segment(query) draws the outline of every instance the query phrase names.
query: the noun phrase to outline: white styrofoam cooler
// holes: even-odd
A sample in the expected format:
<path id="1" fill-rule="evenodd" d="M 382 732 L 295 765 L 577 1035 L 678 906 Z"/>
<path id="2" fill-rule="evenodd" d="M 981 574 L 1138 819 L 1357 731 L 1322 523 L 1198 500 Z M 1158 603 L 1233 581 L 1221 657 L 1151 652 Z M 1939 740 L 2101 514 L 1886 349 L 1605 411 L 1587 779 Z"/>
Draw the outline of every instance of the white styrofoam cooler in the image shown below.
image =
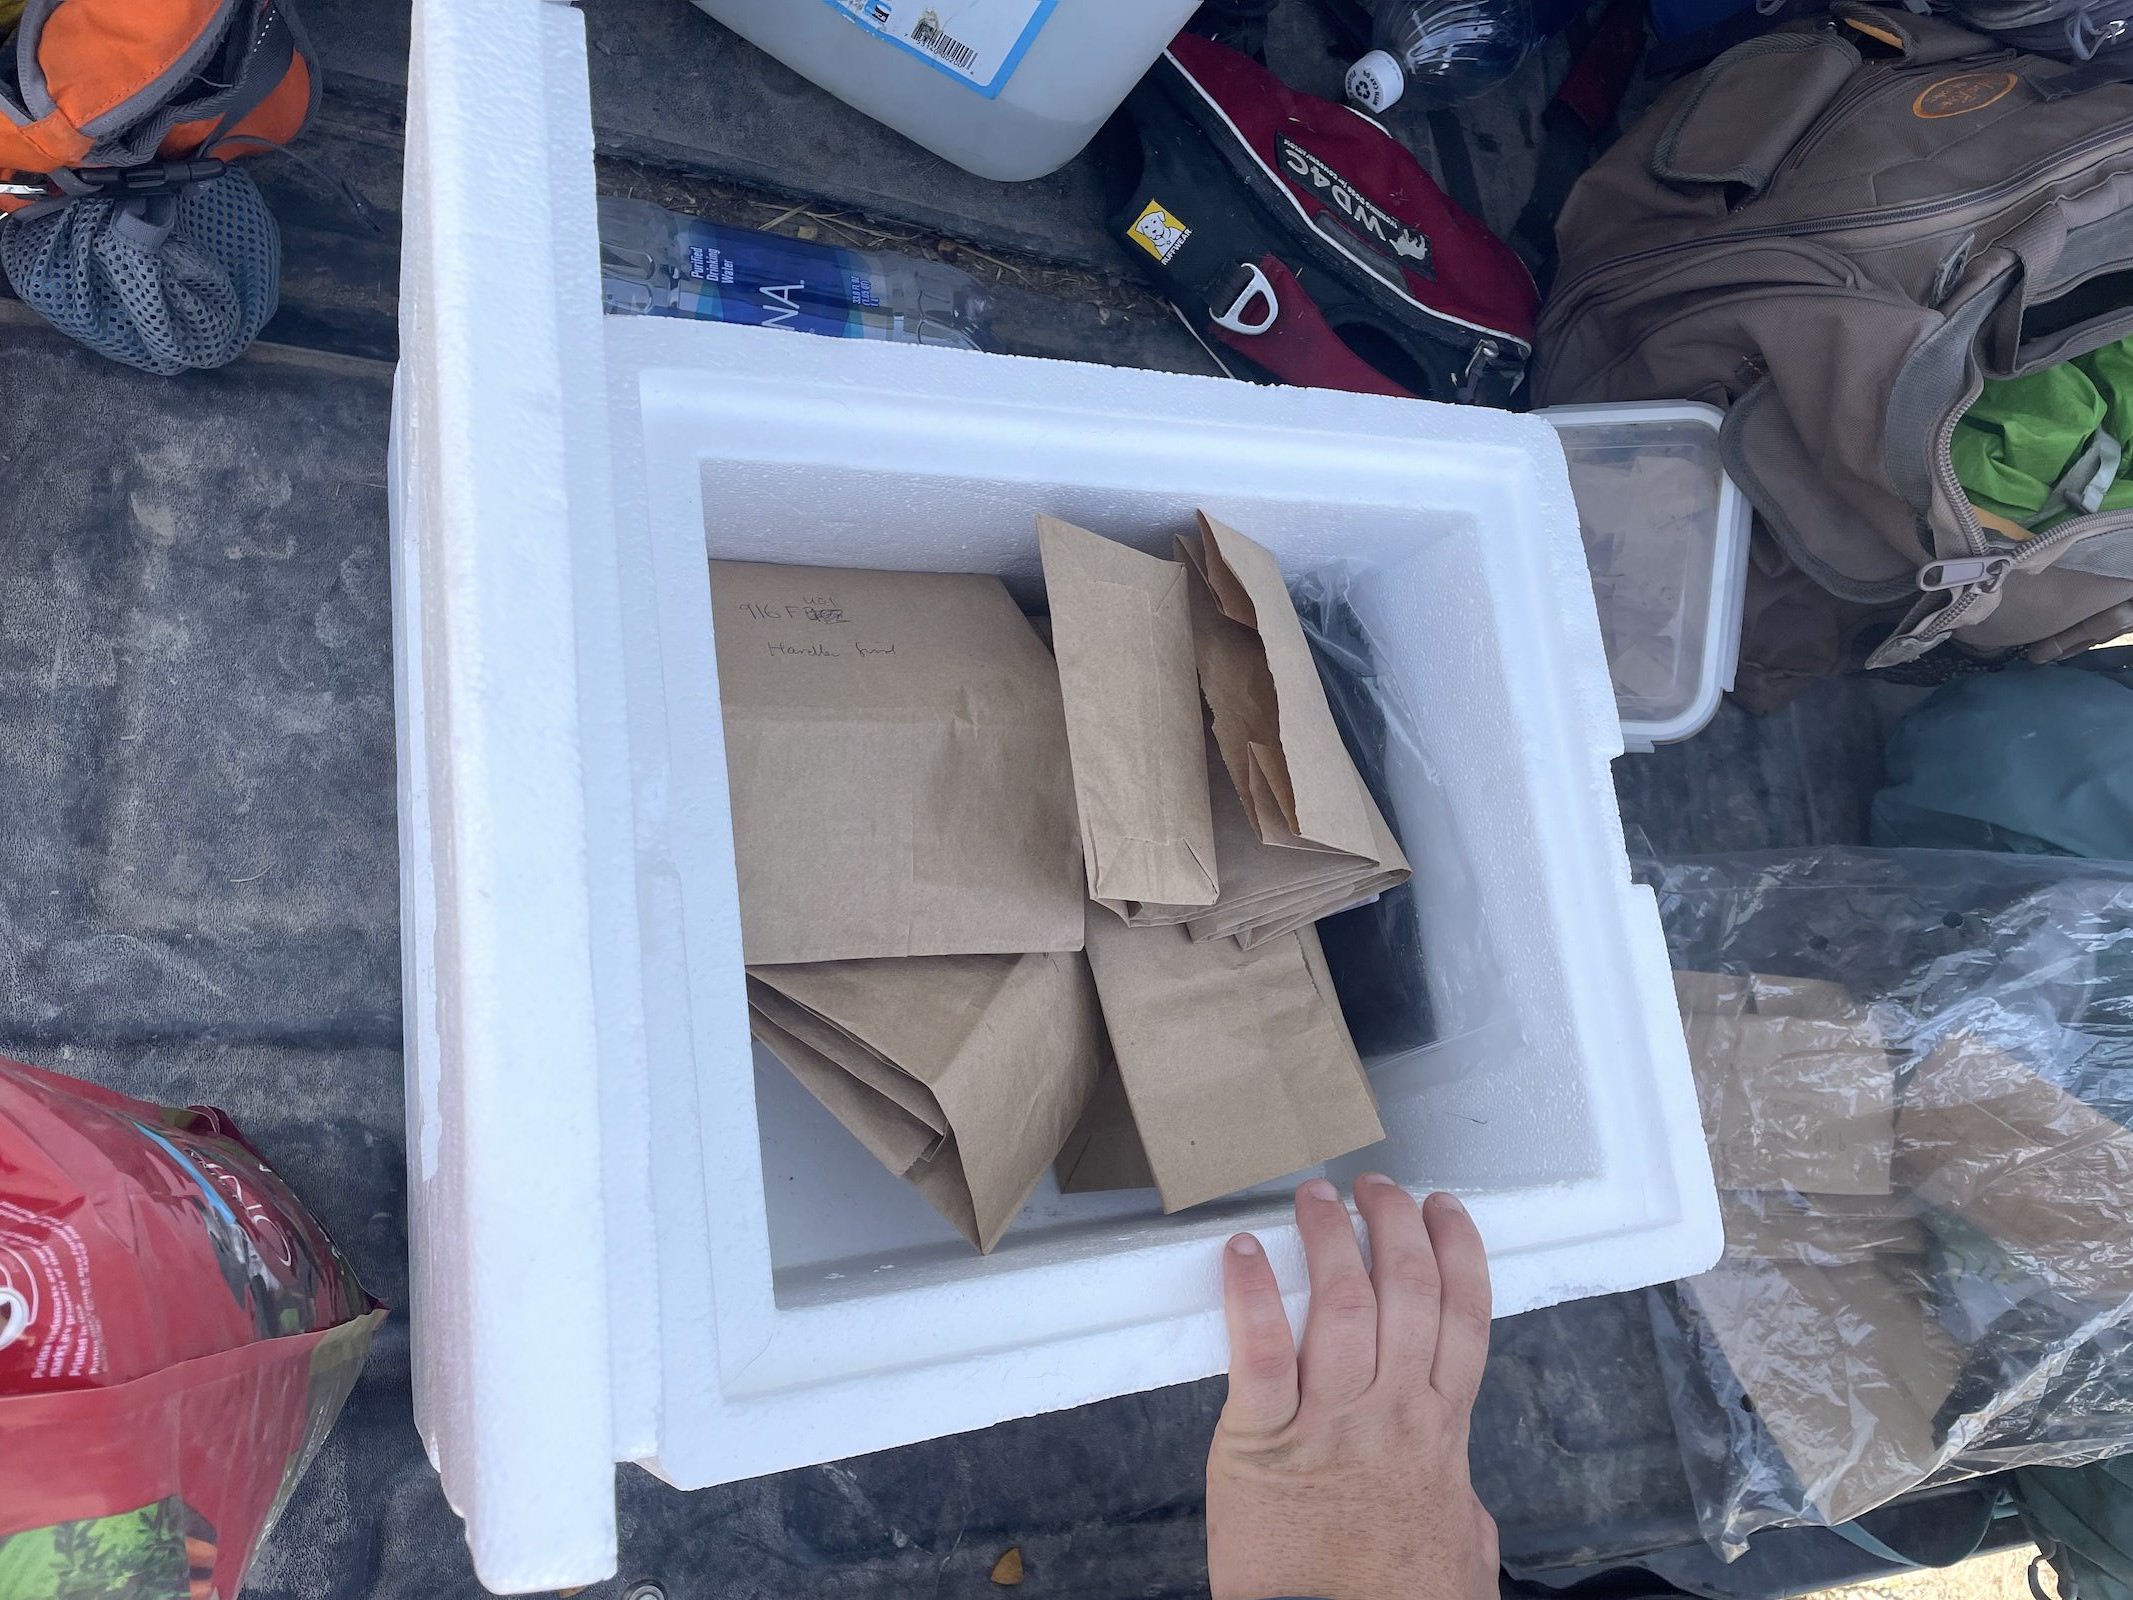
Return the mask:
<path id="1" fill-rule="evenodd" d="M 1292 1293 L 1303 1281 L 1285 1205 L 1262 1194 L 1164 1219 L 1149 1195 L 1038 1198 L 994 1256 L 978 1258 L 747 1043 L 706 556 L 1034 574 L 1038 510 L 1155 548 L 1200 505 L 1270 545 L 1292 571 L 1344 557 L 1370 569 L 1356 599 L 1417 704 L 1449 820 L 1425 820 L 1412 774 L 1393 781 L 1438 947 L 1487 946 L 1483 1025 L 1378 1086 L 1391 1138 L 1348 1164 L 1463 1193 L 1488 1239 L 1502 1313 L 1701 1271 L 1720 1248 L 1714 1197 L 1653 900 L 1630 882 L 1607 766 L 1622 747 L 1560 448 L 1546 423 L 1479 410 L 665 320 L 601 319 L 582 21 L 549 0 L 417 0 L 411 77 L 402 329 L 393 459 L 412 1273 L 418 1422 L 489 1587 L 516 1592 L 594 1581 L 615 1569 L 614 1462 L 635 1461 L 686 1487 L 817 1462 L 1219 1371 L 1218 1246 L 1238 1226 L 1258 1229 Z M 1467 872 L 1431 871 L 1451 848 L 1470 855 Z"/>

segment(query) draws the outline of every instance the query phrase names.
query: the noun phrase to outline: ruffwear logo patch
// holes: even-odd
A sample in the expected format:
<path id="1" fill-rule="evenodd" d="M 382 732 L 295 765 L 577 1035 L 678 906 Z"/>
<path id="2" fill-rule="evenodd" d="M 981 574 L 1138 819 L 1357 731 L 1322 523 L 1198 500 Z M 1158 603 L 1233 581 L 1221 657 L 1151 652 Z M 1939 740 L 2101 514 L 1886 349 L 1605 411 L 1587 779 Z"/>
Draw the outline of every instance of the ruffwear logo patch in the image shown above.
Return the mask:
<path id="1" fill-rule="evenodd" d="M 2021 81 L 2015 72 L 1972 71 L 1942 79 L 1924 89 L 1915 99 L 1912 108 L 1915 116 L 1924 120 L 1936 120 L 1964 115 L 1985 109 L 2003 99 Z"/>
<path id="2" fill-rule="evenodd" d="M 1128 230 L 1128 237 L 1160 262 L 1167 265 L 1190 236 L 1192 229 L 1155 200 L 1151 200 Z"/>
<path id="3" fill-rule="evenodd" d="M 1351 226 L 1352 230 L 1381 253 L 1427 274 L 1431 269 L 1431 245 L 1427 236 L 1378 206 L 1324 161 L 1283 135 L 1278 141 L 1278 152 L 1283 166 L 1297 181 L 1325 199 Z"/>

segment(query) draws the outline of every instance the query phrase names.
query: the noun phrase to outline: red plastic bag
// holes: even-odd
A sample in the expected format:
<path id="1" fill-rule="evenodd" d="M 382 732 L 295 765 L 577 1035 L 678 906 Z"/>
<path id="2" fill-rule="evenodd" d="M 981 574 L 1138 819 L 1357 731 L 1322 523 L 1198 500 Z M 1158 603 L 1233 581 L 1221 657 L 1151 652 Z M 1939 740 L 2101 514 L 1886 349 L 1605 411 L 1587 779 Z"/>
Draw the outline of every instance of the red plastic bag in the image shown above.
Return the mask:
<path id="1" fill-rule="evenodd" d="M 325 1233 L 219 1110 L 163 1108 L 0 1057 L 0 1598 L 86 1593 L 117 1600 L 234 1600 L 252 1556 L 344 1402 L 383 1315 Z"/>

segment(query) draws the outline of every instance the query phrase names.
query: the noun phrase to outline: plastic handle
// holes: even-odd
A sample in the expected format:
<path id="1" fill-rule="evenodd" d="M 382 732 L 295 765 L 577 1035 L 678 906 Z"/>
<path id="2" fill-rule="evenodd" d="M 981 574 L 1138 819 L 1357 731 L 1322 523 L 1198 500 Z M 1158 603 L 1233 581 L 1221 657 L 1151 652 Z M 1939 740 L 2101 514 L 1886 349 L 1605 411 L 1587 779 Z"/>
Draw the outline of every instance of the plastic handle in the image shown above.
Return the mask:
<path id="1" fill-rule="evenodd" d="M 1240 263 L 1225 282 L 1225 291 L 1229 296 L 1226 305 L 1209 307 L 1210 318 L 1218 325 L 1240 334 L 1257 336 L 1271 329 L 1280 314 L 1280 304 L 1272 284 L 1259 266 L 1252 263 Z"/>

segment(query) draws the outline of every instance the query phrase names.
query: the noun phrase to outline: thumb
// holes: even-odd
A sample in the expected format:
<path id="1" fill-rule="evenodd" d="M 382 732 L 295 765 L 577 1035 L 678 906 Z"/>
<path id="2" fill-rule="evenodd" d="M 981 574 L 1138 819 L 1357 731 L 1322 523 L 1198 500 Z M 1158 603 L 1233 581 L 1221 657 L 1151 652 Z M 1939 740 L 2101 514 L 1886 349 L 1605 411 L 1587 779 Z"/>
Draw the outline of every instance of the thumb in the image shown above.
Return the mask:
<path id="1" fill-rule="evenodd" d="M 1279 1431 L 1295 1417 L 1299 1405 L 1296 1348 L 1275 1275 L 1259 1242 L 1248 1233 L 1232 1237 L 1223 1253 L 1224 1304 L 1231 1351 L 1228 1395 L 1220 1422 L 1223 1432 L 1240 1437 L 1262 1436 Z"/>

